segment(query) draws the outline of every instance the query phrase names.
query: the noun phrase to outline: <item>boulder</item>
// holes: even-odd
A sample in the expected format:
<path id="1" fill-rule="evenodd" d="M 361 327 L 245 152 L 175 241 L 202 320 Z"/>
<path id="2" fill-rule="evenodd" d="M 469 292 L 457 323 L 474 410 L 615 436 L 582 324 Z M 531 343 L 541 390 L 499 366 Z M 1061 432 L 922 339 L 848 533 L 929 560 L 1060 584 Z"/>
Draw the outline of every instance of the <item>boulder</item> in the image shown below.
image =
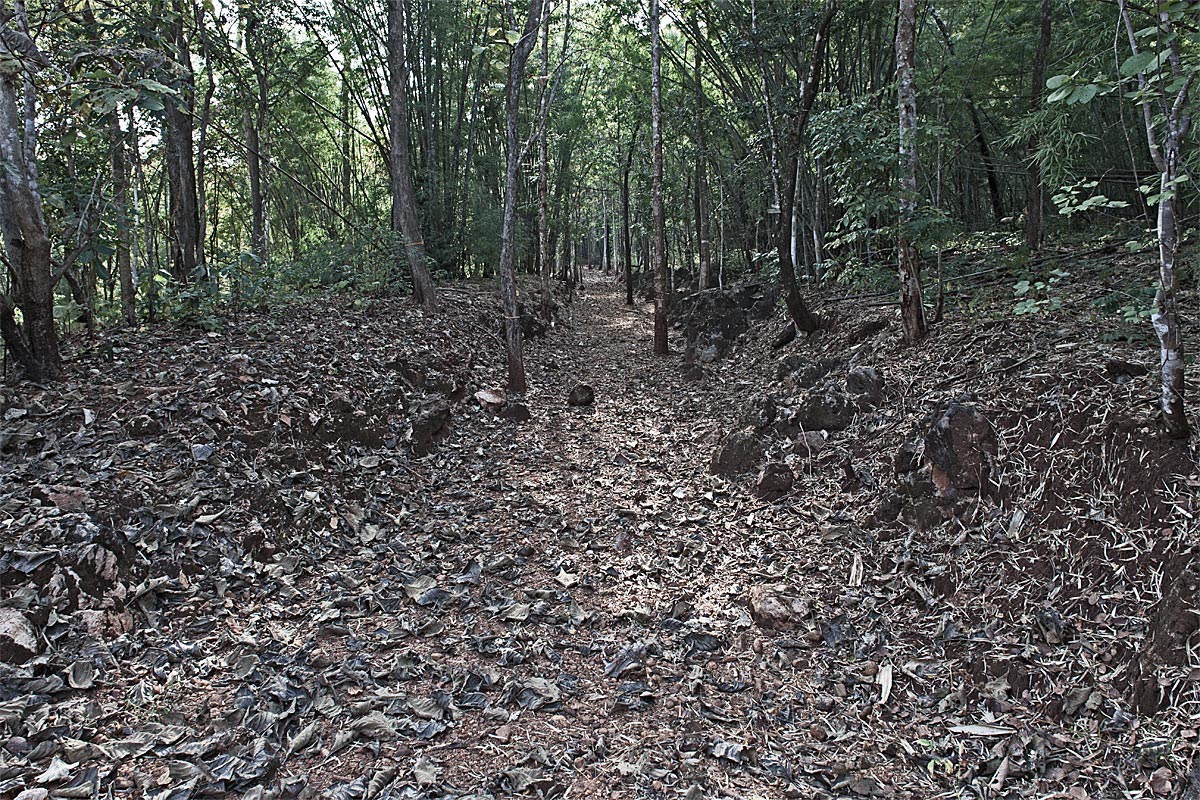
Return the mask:
<path id="1" fill-rule="evenodd" d="M 519 400 L 510 400 L 498 414 L 501 418 L 519 422 L 529 421 L 532 417 L 530 409 L 526 403 L 518 399 Z"/>
<path id="2" fill-rule="evenodd" d="M 746 431 L 734 431 L 724 438 L 713 455 L 709 470 L 714 474 L 728 477 L 748 473 L 754 470 L 764 460 L 765 452 L 763 444 L 753 433 Z"/>
<path id="3" fill-rule="evenodd" d="M 986 488 L 992 461 L 998 453 L 998 443 L 995 433 L 987 419 L 975 408 L 958 403 L 951 403 L 934 421 L 925 437 L 924 456 L 932 468 L 933 481 L 943 495 Z"/>
<path id="4" fill-rule="evenodd" d="M 38 649 L 36 634 L 31 623 L 23 613 L 13 608 L 0 608 L 0 662 L 14 664 L 22 664 L 37 655 Z"/>
<path id="5" fill-rule="evenodd" d="M 492 388 L 479 390 L 474 394 L 474 398 L 484 410 L 497 413 L 508 403 L 506 391 L 502 388 Z"/>
<path id="6" fill-rule="evenodd" d="M 818 383 L 841 365 L 837 359 L 825 358 L 814 360 L 805 357 L 799 354 L 790 354 L 779 360 L 776 370 L 776 380 L 794 389 L 809 389 L 815 387 Z"/>
<path id="7" fill-rule="evenodd" d="M 702 363 L 709 363 L 725 356 L 739 336 L 749 330 L 752 321 L 765 318 L 771 314 L 778 299 L 777 290 L 770 286 L 758 283 L 748 283 L 721 289 L 710 289 L 694 292 L 679 298 L 675 305 L 674 313 L 684 331 L 687 358 Z"/>
<path id="8" fill-rule="evenodd" d="M 764 465 L 757 478 L 755 486 L 755 495 L 760 498 L 767 499 L 776 499 L 788 493 L 792 489 L 794 482 L 794 477 L 791 467 L 781 462 L 770 462 Z"/>
<path id="9" fill-rule="evenodd" d="M 595 393 L 593 388 L 587 384 L 580 383 L 574 386 L 570 391 L 568 395 L 567 401 L 570 406 L 580 407 L 593 405 L 595 398 Z"/>
<path id="10" fill-rule="evenodd" d="M 810 458 L 814 458 L 824 449 L 826 442 L 826 436 L 819 431 L 803 431 L 797 435 L 794 442 L 793 451 L 798 455 Z"/>
<path id="11" fill-rule="evenodd" d="M 804 431 L 843 431 L 851 424 L 855 411 L 844 395 L 835 389 L 828 387 L 823 390 L 815 390 L 806 395 L 792 413 L 790 423 L 793 428 Z"/>
<path id="12" fill-rule="evenodd" d="M 445 399 L 435 398 L 424 402 L 416 407 L 409 439 L 414 454 L 421 456 L 426 455 L 433 451 L 437 443 L 449 434 L 451 425 L 451 406 Z"/>
<path id="13" fill-rule="evenodd" d="M 741 420 L 743 427 L 751 428 L 758 433 L 766 431 L 777 421 L 779 411 L 775 397 L 768 395 L 756 395 L 751 400 Z"/>
<path id="14" fill-rule="evenodd" d="M 789 586 L 782 584 L 765 584 L 751 587 L 748 593 L 747 602 L 751 616 L 760 627 L 771 630 L 789 629 L 801 624 L 811 615 L 811 606 L 808 600 L 796 594 Z"/>
<path id="15" fill-rule="evenodd" d="M 896 476 L 901 476 L 918 470 L 921 466 L 922 450 L 922 443 L 918 441 L 910 441 L 901 445 L 894 458 L 894 468 Z"/>
<path id="16" fill-rule="evenodd" d="M 864 366 L 857 366 L 848 371 L 846 378 L 846 389 L 849 394 L 857 399 L 860 404 L 872 408 L 879 405 L 883 398 L 884 381 L 881 375 L 874 367 Z"/>

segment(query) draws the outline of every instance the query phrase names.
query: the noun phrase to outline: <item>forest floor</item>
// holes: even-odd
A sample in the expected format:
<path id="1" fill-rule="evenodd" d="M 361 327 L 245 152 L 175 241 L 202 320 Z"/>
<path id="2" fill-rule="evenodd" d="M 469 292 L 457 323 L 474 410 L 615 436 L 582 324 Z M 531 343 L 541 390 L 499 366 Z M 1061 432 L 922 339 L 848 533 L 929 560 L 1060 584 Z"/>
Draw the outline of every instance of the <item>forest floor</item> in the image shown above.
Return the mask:
<path id="1" fill-rule="evenodd" d="M 403 300 L 373 300 L 360 310 L 335 297 L 244 320 L 218 335 L 160 326 L 111 336 L 75 359 L 68 385 L 35 392 L 4 390 L 0 434 L 0 798 L 73 797 L 742 797 L 1200 797 L 1200 661 L 1179 660 L 1149 679 L 1168 695 L 1154 715 L 1134 709 L 1146 673 L 1138 657 L 1161 635 L 1163 603 L 1191 602 L 1172 587 L 1193 574 L 1197 473 L 1187 446 L 1162 442 L 1152 428 L 1153 379 L 1133 368 L 1154 358 L 1147 345 L 1100 343 L 1098 329 L 1041 318 L 992 324 L 984 313 L 952 317 L 916 352 L 899 347 L 889 315 L 866 341 L 845 324 L 786 351 L 874 364 L 888 380 L 884 403 L 808 454 L 767 446 L 799 476 L 794 490 L 772 501 L 753 496 L 751 480 L 711 476 L 708 463 L 721 437 L 739 426 L 750 399 L 777 386 L 771 325 L 757 327 L 701 380 L 685 381 L 680 355 L 654 359 L 648 306 L 625 307 L 615 288 L 593 282 L 570 308 L 567 323 L 528 345 L 530 421 L 495 418 L 472 395 L 502 381 L 492 289 L 464 284 L 442 292 L 446 318 L 429 321 Z M 1000 435 L 998 495 L 926 526 L 877 510 L 889 497 L 895 453 L 942 401 L 968 389 Z M 413 420 L 431 417 L 439 439 L 430 455 L 414 458 L 404 440 Z M 748 597 L 766 591 L 783 607 L 774 625 L 751 613 Z M 569 407 L 566 394 L 580 381 L 595 387 L 594 406 Z"/>

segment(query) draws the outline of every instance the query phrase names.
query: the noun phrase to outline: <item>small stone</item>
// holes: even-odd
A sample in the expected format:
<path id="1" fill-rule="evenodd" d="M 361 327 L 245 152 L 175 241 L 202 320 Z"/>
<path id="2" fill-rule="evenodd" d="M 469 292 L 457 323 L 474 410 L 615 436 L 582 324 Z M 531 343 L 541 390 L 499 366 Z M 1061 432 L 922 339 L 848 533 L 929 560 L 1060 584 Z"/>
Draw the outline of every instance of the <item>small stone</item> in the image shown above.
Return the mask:
<path id="1" fill-rule="evenodd" d="M 826 442 L 826 435 L 819 431 L 803 431 L 797 437 L 794 444 L 794 450 L 797 454 L 811 458 L 815 457 L 824 449 Z"/>
<path id="2" fill-rule="evenodd" d="M 859 366 L 851 369 L 848 373 L 846 379 L 846 388 L 848 393 L 859 398 L 860 402 L 872 407 L 878 405 L 883 397 L 884 381 L 879 372 L 873 367 Z"/>
<path id="3" fill-rule="evenodd" d="M 901 445 L 895 456 L 894 463 L 895 474 L 898 476 L 913 472 L 920 468 L 922 452 L 922 443 L 918 441 L 910 441 Z"/>
<path id="4" fill-rule="evenodd" d="M 509 402 L 498 414 L 502 418 L 522 422 L 528 421 L 532 418 L 531 411 L 526 403 L 514 400 Z"/>
<path id="5" fill-rule="evenodd" d="M 770 462 L 763 467 L 758 476 L 755 486 L 755 493 L 757 497 L 767 499 L 776 499 L 791 491 L 794 483 L 794 477 L 791 469 L 787 464 L 780 462 Z"/>
<path id="6" fill-rule="evenodd" d="M 474 397 L 481 407 L 486 410 L 495 412 L 507 404 L 507 397 L 505 391 L 501 388 L 493 388 L 491 389 L 484 389 L 475 393 Z"/>
<path id="7" fill-rule="evenodd" d="M 822 726 L 818 724 L 814 724 L 809 727 L 809 732 L 811 736 L 815 741 L 822 742 L 826 741 L 829 736 L 829 732 Z"/>
<path id="8" fill-rule="evenodd" d="M 924 441 L 924 456 L 933 468 L 933 481 L 943 495 L 951 495 L 959 491 L 975 490 L 986 486 L 990 474 L 991 462 L 998 452 L 998 444 L 996 435 L 987 419 L 973 407 L 952 402 L 933 423 Z"/>
<path id="9" fill-rule="evenodd" d="M 211 445 L 205 444 L 193 444 L 191 447 L 191 454 L 194 461 L 198 463 L 205 462 L 212 456 L 214 449 Z"/>
<path id="10" fill-rule="evenodd" d="M 1173 773 L 1166 767 L 1161 767 L 1152 774 L 1148 782 L 1150 789 L 1157 795 L 1163 797 L 1169 796 L 1173 792 L 1174 788 L 1172 779 Z"/>
<path id="11" fill-rule="evenodd" d="M 10 608 L 0 608 L 0 662 L 15 664 L 23 664 L 38 653 L 38 646 L 35 631 L 27 618 L 20 611 Z"/>
<path id="12" fill-rule="evenodd" d="M 512 737 L 512 732 L 511 727 L 507 725 L 502 725 L 492 735 L 491 737 L 502 744 L 508 743 Z"/>
<path id="13" fill-rule="evenodd" d="M 744 431 L 736 431 L 725 437 L 714 454 L 710 466 L 710 471 L 714 474 L 728 477 L 748 473 L 755 469 L 765 456 L 765 450 L 762 443 L 751 433 Z"/>
<path id="14" fill-rule="evenodd" d="M 835 706 L 836 702 L 834 698 L 828 695 L 818 695 L 814 701 L 814 706 L 820 711 L 827 712 L 832 710 Z"/>
<path id="15" fill-rule="evenodd" d="M 748 594 L 748 605 L 752 617 L 759 626 L 768 629 L 784 629 L 794 627 L 811 615 L 811 607 L 808 601 L 794 594 L 790 587 L 782 584 L 768 584 L 751 587 Z"/>
<path id="16" fill-rule="evenodd" d="M 567 401 L 570 406 L 578 407 L 589 406 L 593 404 L 595 400 L 595 393 L 593 388 L 587 384 L 580 383 L 576 385 L 570 390 Z"/>

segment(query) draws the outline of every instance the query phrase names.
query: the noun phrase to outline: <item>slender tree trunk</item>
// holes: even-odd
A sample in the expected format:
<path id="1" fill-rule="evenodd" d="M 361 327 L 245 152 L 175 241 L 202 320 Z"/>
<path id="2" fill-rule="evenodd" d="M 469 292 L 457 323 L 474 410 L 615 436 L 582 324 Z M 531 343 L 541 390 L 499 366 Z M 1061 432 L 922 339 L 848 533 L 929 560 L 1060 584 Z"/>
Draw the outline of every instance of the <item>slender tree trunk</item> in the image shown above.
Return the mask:
<path id="1" fill-rule="evenodd" d="M 50 241 L 43 213 L 36 159 L 36 95 L 31 75 L 47 63 L 29 36 L 24 2 L 14 2 L 15 14 L 0 25 L 0 52 L 22 64 L 23 69 L 0 69 L 0 162 L 5 166 L 0 171 L 0 231 L 11 277 L 11 296 L 0 291 L 0 334 L 9 352 L 32 380 L 42 382 L 54 380 L 62 375 L 62 366 L 53 313 L 55 280 L 52 273 Z M 16 319 L 16 310 L 21 312 L 21 322 Z"/>
<path id="2" fill-rule="evenodd" d="M 498 269 L 501 299 L 505 318 L 505 336 L 507 352 L 508 390 L 515 395 L 523 395 L 527 391 L 514 264 L 517 196 L 522 150 L 519 134 L 521 88 L 527 62 L 536 44 L 540 20 L 549 0 L 531 0 L 521 37 L 512 49 L 505 91 L 506 166 L 503 193 L 501 243 Z M 511 15 L 511 3 L 508 7 Z"/>
<path id="3" fill-rule="evenodd" d="M 916 222 L 918 193 L 917 182 L 918 165 L 916 92 L 914 68 L 916 0 L 900 0 L 896 40 L 896 77 L 899 115 L 900 193 L 900 233 L 898 238 L 900 297 L 902 320 L 905 338 L 910 344 L 918 342 L 925 337 L 927 330 L 921 291 L 919 255 L 910 235 L 911 226 Z"/>
<path id="4" fill-rule="evenodd" d="M 695 163 L 695 196 L 694 203 L 695 223 L 699 261 L 699 289 L 704 290 L 712 287 L 711 256 L 710 252 L 708 214 L 706 199 L 707 183 L 707 151 L 705 101 L 702 80 L 700 48 L 698 44 L 694 49 L 693 64 L 696 94 L 696 111 L 695 124 L 697 148 Z M 700 32 L 699 19 L 695 18 L 693 23 L 698 37 Z"/>
<path id="5" fill-rule="evenodd" d="M 1155 21 L 1160 39 L 1167 43 L 1168 62 L 1174 84 L 1179 86 L 1173 96 L 1164 92 L 1156 96 L 1145 74 L 1138 74 L 1144 123 L 1151 156 L 1160 173 L 1160 186 L 1157 231 L 1159 242 L 1159 281 L 1151 314 L 1151 321 L 1160 344 L 1161 388 L 1160 409 L 1164 426 L 1171 437 L 1183 439 L 1191 435 L 1185 407 L 1185 353 L 1178 306 L 1179 283 L 1176 262 L 1179 246 L 1178 195 L 1183 169 L 1182 144 L 1186 140 L 1192 121 L 1188 106 L 1190 91 L 1198 76 L 1197 68 L 1183 65 L 1174 28 L 1166 12 L 1161 12 Z M 1119 11 L 1133 55 L 1138 55 L 1140 51 L 1126 0 L 1118 0 Z"/>
<path id="6" fill-rule="evenodd" d="M 634 306 L 634 281 L 632 257 L 632 241 L 630 203 L 630 175 L 632 167 L 632 162 L 639 128 L 635 127 L 629 146 L 622 172 L 620 201 L 622 210 L 622 238 L 626 296 L 626 305 Z"/>
<path id="7" fill-rule="evenodd" d="M 186 16 L 182 0 L 174 0 L 175 17 L 169 24 L 168 34 L 174 50 L 173 57 L 183 71 L 177 96 L 168 101 L 166 111 L 165 147 L 166 152 L 169 206 L 171 222 L 171 271 L 176 280 L 183 284 L 190 282 L 198 263 L 199 220 L 193 134 L 194 77 L 191 71 L 191 54 L 184 24 Z"/>
<path id="8" fill-rule="evenodd" d="M 1038 134 L 1034 133 L 1029 137 L 1026 148 L 1028 161 L 1026 183 L 1025 224 L 1026 243 L 1030 251 L 1035 253 L 1040 250 L 1043 231 L 1042 175 L 1035 156 L 1040 144 Z M 1036 111 L 1041 107 L 1046 65 L 1051 36 L 1052 0 L 1042 0 L 1040 34 L 1032 68 L 1030 111 Z"/>
<path id="9" fill-rule="evenodd" d="M 437 308 L 435 289 L 428 269 L 411 169 L 408 122 L 407 97 L 408 70 L 405 48 L 405 0 L 388 0 L 388 24 L 387 47 L 389 72 L 392 212 L 392 230 L 402 237 L 404 250 L 411 269 L 414 297 L 427 313 L 434 313 Z"/>
<path id="10" fill-rule="evenodd" d="M 539 157 L 538 170 L 538 264 L 541 283 L 541 298 L 542 316 L 545 321 L 550 322 L 552 305 L 551 286 L 551 271 L 549 219 L 549 150 L 548 123 L 550 99 L 549 56 L 550 13 L 542 13 L 540 96 L 539 100 L 538 139 Z"/>
<path id="11" fill-rule="evenodd" d="M 116 258 L 120 287 L 122 313 L 125 324 L 132 326 L 136 325 L 136 301 L 135 278 L 132 268 L 131 255 L 131 223 L 128 200 L 129 179 L 126 148 L 126 136 L 120 125 L 120 110 L 114 112 L 112 123 L 113 144 L 111 158 L 113 181 L 113 199 L 116 215 L 117 241 Z"/>
<path id="12" fill-rule="evenodd" d="M 204 267 L 207 275 L 206 233 L 208 224 L 208 206 L 206 185 L 207 149 L 208 131 L 211 121 L 212 101 L 216 86 L 212 56 L 209 45 L 203 4 L 193 2 L 193 10 L 201 43 L 206 75 L 206 86 L 201 108 L 196 160 L 197 225 L 196 240 L 197 263 Z"/>
<path id="13" fill-rule="evenodd" d="M 666 356 L 669 352 L 667 320 L 667 296 L 668 284 L 665 227 L 664 192 L 663 182 L 664 178 L 661 83 L 661 41 L 659 0 L 650 0 L 651 52 L 652 76 L 652 107 L 651 111 L 653 163 L 652 172 L 652 196 L 654 235 L 655 292 L 654 325 L 654 354 Z"/>
<path id="14" fill-rule="evenodd" d="M 827 2 L 816 36 L 813 55 L 805 81 L 799 108 L 791 125 L 787 126 L 781 136 L 779 176 L 782 181 L 779 192 L 779 213 L 776 221 L 775 242 L 779 265 L 779 275 L 789 316 L 798 331 L 810 334 L 818 329 L 819 321 L 808 307 L 799 291 L 792 259 L 792 228 L 796 195 L 799 150 L 805 128 L 815 102 L 826 52 L 829 27 L 837 11 L 837 2 Z"/>

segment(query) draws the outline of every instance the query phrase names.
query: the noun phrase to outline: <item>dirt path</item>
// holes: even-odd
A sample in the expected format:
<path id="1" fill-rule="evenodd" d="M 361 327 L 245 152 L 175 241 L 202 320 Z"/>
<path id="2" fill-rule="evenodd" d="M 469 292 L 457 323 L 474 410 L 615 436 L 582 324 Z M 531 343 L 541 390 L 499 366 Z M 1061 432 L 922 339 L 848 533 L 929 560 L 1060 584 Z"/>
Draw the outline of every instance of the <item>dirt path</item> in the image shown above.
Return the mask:
<path id="1" fill-rule="evenodd" d="M 315 307 L 219 337 L 161 328 L 147 332 L 89 382 L 40 398 L 2 430 L 15 453 L 0 481 L 0 530 L 15 543 L 0 559 L 8 606 L 34 622 L 45 646 L 28 665 L 0 668 L 0 798 L 32 785 L 125 797 L 289 797 L 386 798 L 539 796 L 580 798 L 949 796 L 970 782 L 1050 796 L 1073 786 L 1111 787 L 1125 774 L 1095 766 L 1137 757 L 1142 739 L 1174 736 L 1171 719 L 1132 728 L 1112 670 L 1091 687 L 1068 684 L 1112 638 L 1103 621 L 1052 643 L 1023 608 L 1040 596 L 1027 586 L 1018 605 L 992 576 L 1011 557 L 985 527 L 927 532 L 868 524 L 876 499 L 865 476 L 848 481 L 843 464 L 855 457 L 883 476 L 895 447 L 874 441 L 900 424 L 891 409 L 864 415 L 817 459 L 794 462 L 799 489 L 774 504 L 754 499 L 746 483 L 709 476 L 708 457 L 755 390 L 754 374 L 773 374 L 773 353 L 713 365 L 702 382 L 684 382 L 679 355 L 652 357 L 649 307 L 626 308 L 616 287 L 592 284 L 572 307 L 570 324 L 528 346 L 530 422 L 499 420 L 468 398 L 454 407 L 450 432 L 430 457 L 414 459 L 397 436 L 398 375 L 423 363 L 428 384 L 486 386 L 501 380 L 490 286 L 458 289 L 456 329 L 398 302 L 356 314 Z M 773 598 L 782 625 L 751 619 L 750 594 Z M 569 408 L 566 393 L 581 380 L 596 388 L 594 407 Z"/>

